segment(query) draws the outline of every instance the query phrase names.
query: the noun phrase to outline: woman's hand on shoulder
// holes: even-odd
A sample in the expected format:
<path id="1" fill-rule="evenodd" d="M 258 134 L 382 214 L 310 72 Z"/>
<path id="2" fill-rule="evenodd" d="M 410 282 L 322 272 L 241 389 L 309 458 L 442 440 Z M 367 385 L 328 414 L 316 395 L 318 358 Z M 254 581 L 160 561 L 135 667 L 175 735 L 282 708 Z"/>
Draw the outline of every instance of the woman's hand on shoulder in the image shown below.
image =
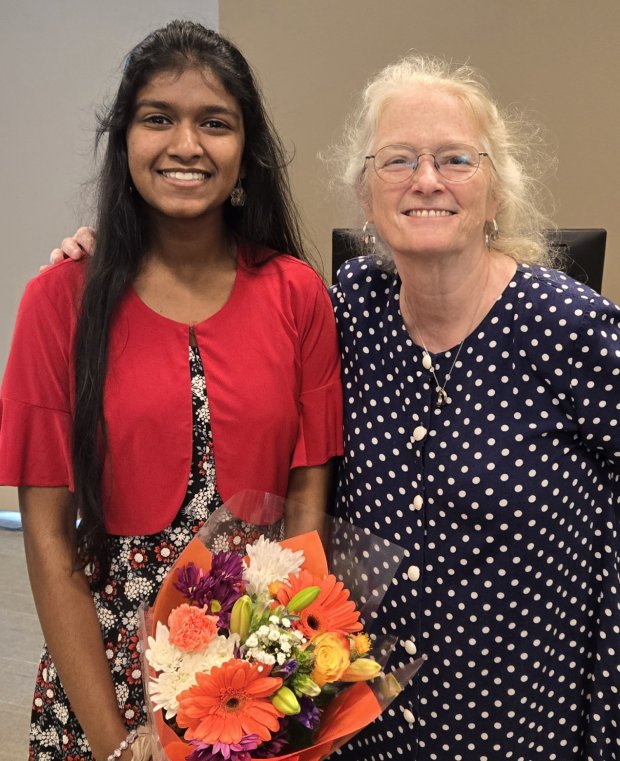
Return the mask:
<path id="1" fill-rule="evenodd" d="M 94 228 L 90 227 L 79 227 L 73 236 L 65 238 L 61 243 L 60 247 L 53 249 L 50 255 L 50 262 L 54 264 L 59 262 L 66 258 L 70 258 L 74 260 L 78 260 L 86 256 L 92 255 L 96 238 L 96 232 Z M 44 265 L 39 269 L 43 270 L 50 265 Z"/>

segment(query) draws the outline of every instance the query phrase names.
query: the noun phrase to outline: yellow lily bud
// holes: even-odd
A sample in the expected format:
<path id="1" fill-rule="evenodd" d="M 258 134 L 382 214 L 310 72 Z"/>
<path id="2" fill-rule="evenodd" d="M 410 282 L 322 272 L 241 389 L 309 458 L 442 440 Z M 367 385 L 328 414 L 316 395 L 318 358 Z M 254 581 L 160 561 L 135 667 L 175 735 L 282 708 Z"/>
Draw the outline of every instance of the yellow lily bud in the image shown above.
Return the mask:
<path id="1" fill-rule="evenodd" d="M 298 694 L 306 695 L 310 697 L 317 697 L 321 692 L 321 688 L 308 674 L 296 675 L 293 678 L 292 682 L 295 690 Z"/>
<path id="2" fill-rule="evenodd" d="M 316 586 L 310 586 L 301 590 L 296 594 L 293 597 L 289 602 L 287 606 L 288 611 L 292 613 L 297 613 L 303 610 L 311 604 L 317 598 L 320 593 L 320 587 Z"/>
<path id="3" fill-rule="evenodd" d="M 247 595 L 243 595 L 235 602 L 231 611 L 230 628 L 231 633 L 239 634 L 242 644 L 248 636 L 251 619 L 252 607 L 252 603 L 251 598 Z"/>
<path id="4" fill-rule="evenodd" d="M 367 658 L 359 658 L 351 663 L 350 665 L 342 675 L 340 680 L 347 682 L 354 682 L 370 680 L 377 676 L 382 670 L 381 665 L 373 659 Z"/>
<path id="5" fill-rule="evenodd" d="M 271 701 L 275 708 L 285 715 L 293 715 L 298 714 L 301 710 L 300 704 L 292 690 L 287 687 L 283 686 L 275 694 L 271 699 Z"/>

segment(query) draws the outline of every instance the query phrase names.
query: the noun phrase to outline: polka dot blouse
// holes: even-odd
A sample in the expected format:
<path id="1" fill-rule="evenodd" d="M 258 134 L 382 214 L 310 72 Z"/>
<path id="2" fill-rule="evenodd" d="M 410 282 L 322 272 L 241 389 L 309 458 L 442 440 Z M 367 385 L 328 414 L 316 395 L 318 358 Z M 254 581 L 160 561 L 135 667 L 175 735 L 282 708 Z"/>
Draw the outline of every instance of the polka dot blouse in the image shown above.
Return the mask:
<path id="1" fill-rule="evenodd" d="M 411 341 L 398 308 L 399 278 L 365 257 L 342 266 L 332 294 L 342 347 L 345 396 L 345 451 L 338 486 L 338 513 L 367 531 L 395 542 L 405 549 L 405 560 L 391 584 L 378 617 L 379 631 L 399 636 L 391 665 L 401 664 L 423 653 L 429 657 L 414 681 L 380 718 L 339 752 L 350 760 L 533 761 L 620 760 L 620 583 L 618 545 L 620 506 L 620 309 L 596 293 L 557 271 L 521 266 L 487 316 L 465 341 L 448 384 L 449 405 L 436 409 L 436 385 L 421 349 Z M 455 359 L 455 349 L 431 356 L 437 379 L 444 379 Z"/>

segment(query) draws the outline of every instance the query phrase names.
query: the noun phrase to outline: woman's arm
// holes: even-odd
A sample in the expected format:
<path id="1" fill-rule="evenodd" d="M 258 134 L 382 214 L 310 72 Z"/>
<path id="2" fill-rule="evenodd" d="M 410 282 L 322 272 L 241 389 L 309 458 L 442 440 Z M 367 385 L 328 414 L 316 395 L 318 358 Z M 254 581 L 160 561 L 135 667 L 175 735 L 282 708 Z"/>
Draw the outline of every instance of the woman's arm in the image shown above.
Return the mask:
<path id="1" fill-rule="evenodd" d="M 88 582 L 83 572 L 77 569 L 76 513 L 72 495 L 67 488 L 20 487 L 19 494 L 27 566 L 36 607 L 48 648 L 73 709 L 88 739 L 96 761 L 105 761 L 126 736 L 128 731 L 123 722 L 117 705 L 114 687 L 106 658 L 99 624 Z M 120 757 L 131 759 L 131 749 Z"/>
<path id="2" fill-rule="evenodd" d="M 323 535 L 327 504 L 331 488 L 331 481 L 333 473 L 333 460 L 322 465 L 316 466 L 297 467 L 290 471 L 285 512 L 285 532 L 288 537 L 309 531 L 316 530 Z"/>

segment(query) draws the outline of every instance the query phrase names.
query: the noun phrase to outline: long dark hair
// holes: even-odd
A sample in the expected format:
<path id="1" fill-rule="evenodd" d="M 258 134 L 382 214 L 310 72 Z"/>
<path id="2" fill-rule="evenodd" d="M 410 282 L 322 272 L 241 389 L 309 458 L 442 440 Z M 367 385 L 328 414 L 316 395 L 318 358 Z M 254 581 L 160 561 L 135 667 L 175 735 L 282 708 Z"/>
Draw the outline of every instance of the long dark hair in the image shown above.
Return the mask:
<path id="1" fill-rule="evenodd" d="M 126 133 L 132 119 L 138 91 L 155 75 L 164 71 L 182 72 L 190 68 L 207 69 L 219 78 L 227 92 L 239 101 L 243 117 L 245 140 L 243 156 L 244 176 L 243 183 L 247 196 L 244 208 L 234 207 L 227 201 L 222 212 L 227 228 L 242 239 L 304 259 L 298 215 L 289 190 L 285 152 L 265 110 L 258 85 L 247 61 L 232 43 L 214 31 L 194 22 L 176 20 L 150 34 L 131 51 L 126 59 L 119 88 L 111 105 L 99 119 L 96 147 L 106 142 L 98 183 L 98 198 L 96 254 L 89 264 L 76 333 L 75 352 L 76 393 L 73 438 L 73 460 L 76 502 L 81 518 L 79 536 L 83 560 L 98 561 L 101 582 L 107 574 L 110 561 L 104 524 L 101 487 L 106 433 L 103 404 L 110 326 L 120 300 L 136 277 L 149 245 L 150 232 L 143 203 L 132 187 L 127 158 Z M 248 264 L 259 266 L 260 262 L 250 248 Z"/>

